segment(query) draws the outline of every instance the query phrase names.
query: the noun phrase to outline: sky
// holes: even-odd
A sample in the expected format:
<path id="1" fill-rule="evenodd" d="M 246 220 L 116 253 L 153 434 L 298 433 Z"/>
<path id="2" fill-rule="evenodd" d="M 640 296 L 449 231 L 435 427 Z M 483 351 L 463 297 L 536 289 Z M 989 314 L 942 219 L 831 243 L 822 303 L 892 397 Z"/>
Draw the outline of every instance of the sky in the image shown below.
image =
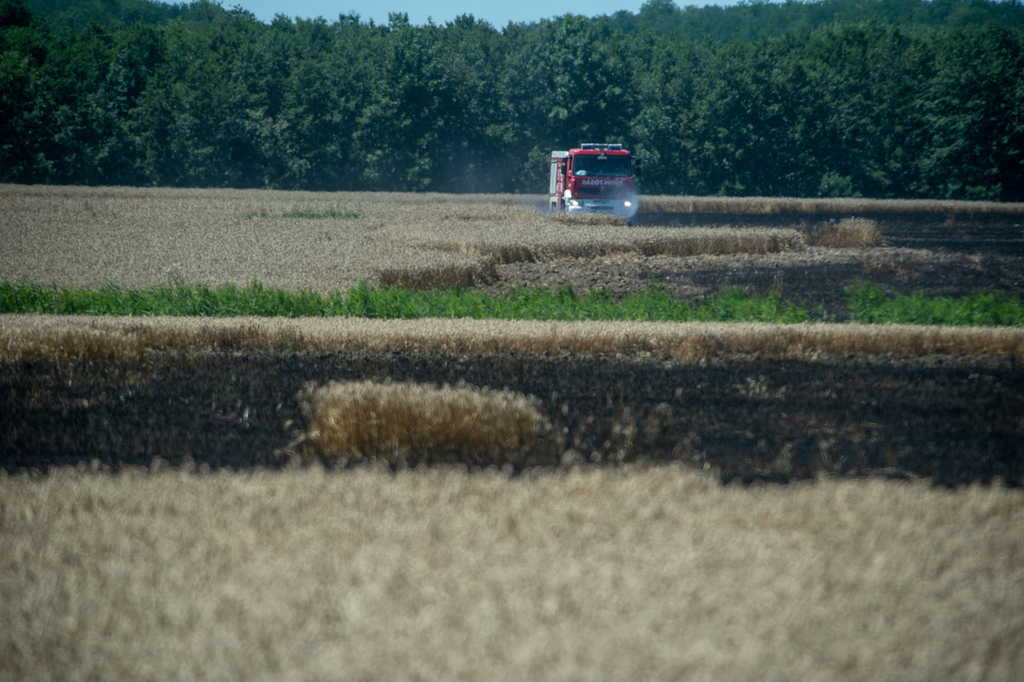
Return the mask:
<path id="1" fill-rule="evenodd" d="M 372 19 L 379 24 L 387 24 L 389 12 L 407 12 L 411 24 L 425 25 L 429 18 L 441 25 L 463 14 L 471 14 L 479 20 L 485 20 L 500 30 L 510 22 L 531 22 L 571 13 L 584 15 L 589 17 L 614 13 L 621 10 L 637 13 L 645 0 L 587 0 L 571 2 L 566 0 L 519 0 L 511 2 L 489 2 L 485 0 L 435 0 L 431 2 L 417 2 L 409 0 L 222 0 L 223 7 L 229 8 L 237 4 L 250 11 L 261 21 L 269 23 L 278 13 L 293 18 L 314 18 L 320 15 L 330 22 L 337 20 L 339 14 L 357 13 L 364 23 Z M 675 0 L 678 6 L 714 4 L 724 6 L 736 4 L 736 0 Z"/>

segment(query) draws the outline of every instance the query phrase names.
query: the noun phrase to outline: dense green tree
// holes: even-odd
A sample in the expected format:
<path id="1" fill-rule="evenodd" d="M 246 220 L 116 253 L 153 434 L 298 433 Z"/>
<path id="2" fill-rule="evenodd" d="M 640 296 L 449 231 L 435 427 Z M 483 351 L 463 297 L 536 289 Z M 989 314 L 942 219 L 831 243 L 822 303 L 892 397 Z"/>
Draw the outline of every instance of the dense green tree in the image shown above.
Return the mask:
<path id="1" fill-rule="evenodd" d="M 998 29 L 965 35 L 958 31 L 942 37 L 936 43 L 935 73 L 920 101 L 927 138 L 917 162 L 927 194 L 960 199 L 999 199 L 1004 196 L 1024 198 L 1021 171 L 1024 167 L 1024 88 L 1021 77 L 1024 72 L 1024 53 L 1021 34 Z"/>
<path id="2" fill-rule="evenodd" d="M 647 0 L 636 14 L 622 10 L 609 17 L 612 26 L 629 33 L 649 29 L 685 40 L 708 38 L 717 41 L 744 40 L 804 33 L 831 26 L 875 22 L 913 32 L 992 27 L 1024 29 L 1024 7 L 1019 0 L 824 0 L 803 2 L 795 0 L 774 3 L 767 0 L 743 0 L 732 7 L 680 5 L 670 0 Z"/>
<path id="3" fill-rule="evenodd" d="M 224 19 L 227 13 L 218 3 L 211 0 L 195 0 L 190 3 L 166 3 L 153 0 L 26 0 L 27 5 L 36 16 L 45 17 L 47 23 L 54 29 L 65 26 L 77 31 L 83 29 L 91 20 L 110 25 L 117 29 L 137 23 L 147 23 L 152 24 L 171 19 L 180 19 L 192 22 L 209 23 Z"/>

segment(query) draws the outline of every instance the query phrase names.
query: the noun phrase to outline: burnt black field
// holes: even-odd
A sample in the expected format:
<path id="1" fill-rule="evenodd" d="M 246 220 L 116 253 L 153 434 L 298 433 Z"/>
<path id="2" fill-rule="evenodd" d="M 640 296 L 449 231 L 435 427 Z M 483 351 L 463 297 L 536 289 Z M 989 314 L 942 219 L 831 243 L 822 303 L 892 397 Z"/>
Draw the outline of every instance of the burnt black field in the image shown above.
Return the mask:
<path id="1" fill-rule="evenodd" d="M 560 441 L 548 465 L 560 466 L 574 461 L 611 466 L 624 461 L 679 462 L 718 473 L 725 480 L 786 482 L 820 475 L 925 478 L 948 487 L 1000 477 L 1013 486 L 1024 484 L 1024 361 L 1018 358 L 847 356 L 814 359 L 726 357 L 700 364 L 684 364 L 666 358 L 613 356 L 540 356 L 531 354 L 295 353 L 154 352 L 138 363 L 92 360 L 0 364 L 0 465 L 9 472 L 94 462 L 114 468 L 149 465 L 156 456 L 175 466 L 189 461 L 214 468 L 282 467 L 288 460 L 279 454 L 303 425 L 297 395 L 307 382 L 366 379 L 510 388 L 538 398 Z M 467 465 L 501 464 L 467 455 Z"/>

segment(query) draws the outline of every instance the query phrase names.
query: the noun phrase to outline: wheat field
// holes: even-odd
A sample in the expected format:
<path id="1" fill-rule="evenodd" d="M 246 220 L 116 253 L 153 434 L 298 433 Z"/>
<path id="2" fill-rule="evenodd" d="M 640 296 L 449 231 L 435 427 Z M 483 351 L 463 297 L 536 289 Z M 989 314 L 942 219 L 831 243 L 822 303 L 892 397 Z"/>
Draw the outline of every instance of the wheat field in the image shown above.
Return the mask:
<path id="1" fill-rule="evenodd" d="M 888 482 L 827 480 L 781 488 L 724 487 L 698 473 L 675 468 L 571 471 L 508 479 L 499 473 L 437 468 L 391 473 L 367 467 L 336 475 L 315 467 L 284 471 L 202 474 L 175 471 L 105 473 L 63 469 L 42 477 L 0 477 L 0 666 L 8 680 L 317 679 L 522 680 L 1014 680 L 1024 665 L 1024 492 L 997 487 L 948 490 Z"/>
<path id="2" fill-rule="evenodd" d="M 0 185 L 0 281 L 23 281 L 67 287 L 101 287 L 112 283 L 127 289 L 178 283 L 233 284 L 244 286 L 256 279 L 268 287 L 326 293 L 350 288 L 360 281 L 425 288 L 493 283 L 495 264 L 629 256 L 767 253 L 805 250 L 807 241 L 794 229 L 762 228 L 669 228 L 631 227 L 613 216 L 546 215 L 538 210 L 539 198 L 513 195 L 472 195 L 278 192 L 249 190 L 191 190 L 110 188 L 42 187 Z"/>
<path id="3" fill-rule="evenodd" d="M 1024 491 L 996 485 L 947 489 L 882 480 L 826 478 L 787 486 L 722 486 L 711 472 L 674 466 L 527 468 L 520 476 L 443 464 L 452 453 L 507 451 L 517 465 L 553 441 L 530 396 L 495 389 L 376 384 L 358 381 L 306 387 L 306 429 L 291 446 L 295 464 L 280 471 L 160 467 L 106 471 L 98 465 L 10 475 L 0 468 L 0 670 L 4 679 L 586 680 L 1017 680 L 1024 667 Z M 518 261 L 721 253 L 774 253 L 881 243 L 870 220 L 858 217 L 813 233 L 765 228 L 668 229 L 630 227 L 610 219 L 545 217 L 533 197 L 0 186 L 0 280 L 72 286 L 146 287 L 170 283 L 247 284 L 328 292 L 363 281 L 416 286 L 489 283 L 496 265 Z M 152 351 L 203 349 L 313 352 L 399 350 L 423 353 L 614 353 L 692 363 L 730 354 L 815 356 L 854 353 L 1024 355 L 1021 329 L 834 325 L 571 323 L 444 320 L 106 318 L 0 315 L 0 363 L 141 361 Z M 644 210 L 749 212 L 1021 211 L 1020 205 L 651 197 Z M 425 449 L 404 423 L 462 424 Z M 384 463 L 325 470 L 319 458 Z"/>

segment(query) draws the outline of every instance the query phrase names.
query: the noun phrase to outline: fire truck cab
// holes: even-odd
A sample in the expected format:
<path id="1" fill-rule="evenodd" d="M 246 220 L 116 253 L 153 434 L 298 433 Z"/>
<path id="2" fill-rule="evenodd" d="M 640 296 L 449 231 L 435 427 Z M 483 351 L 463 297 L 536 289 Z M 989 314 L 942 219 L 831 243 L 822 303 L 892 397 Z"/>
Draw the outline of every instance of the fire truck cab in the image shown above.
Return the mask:
<path id="1" fill-rule="evenodd" d="M 588 213 L 607 213 L 621 216 L 628 220 L 632 219 L 638 208 L 638 199 L 634 189 L 634 178 L 639 176 L 639 168 L 628 150 L 622 149 L 622 144 L 606 144 L 584 143 L 578 148 L 551 152 L 551 162 L 549 196 L 549 212 Z"/>

